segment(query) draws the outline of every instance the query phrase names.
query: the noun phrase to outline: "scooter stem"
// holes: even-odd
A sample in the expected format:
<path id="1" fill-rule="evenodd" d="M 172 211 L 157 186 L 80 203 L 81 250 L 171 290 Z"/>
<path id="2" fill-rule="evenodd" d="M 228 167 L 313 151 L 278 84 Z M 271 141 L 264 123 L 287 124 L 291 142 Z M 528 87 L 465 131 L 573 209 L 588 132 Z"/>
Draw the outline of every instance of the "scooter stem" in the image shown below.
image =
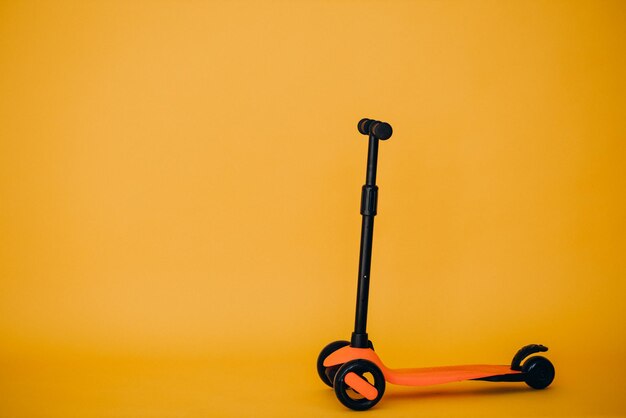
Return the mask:
<path id="1" fill-rule="evenodd" d="M 374 218 L 377 212 L 378 188 L 376 184 L 378 149 L 379 139 L 388 139 L 391 135 L 391 126 L 383 122 L 370 121 L 366 122 L 369 132 L 368 157 L 367 161 L 366 180 L 365 184 L 362 188 L 361 205 L 360 211 L 362 220 L 357 296 L 355 322 L 355 327 L 351 339 L 351 346 L 357 348 L 367 348 L 369 344 L 368 336 L 366 331 L 368 307 L 371 260 L 372 252 Z M 363 124 L 363 119 L 359 124 L 359 132 Z"/>

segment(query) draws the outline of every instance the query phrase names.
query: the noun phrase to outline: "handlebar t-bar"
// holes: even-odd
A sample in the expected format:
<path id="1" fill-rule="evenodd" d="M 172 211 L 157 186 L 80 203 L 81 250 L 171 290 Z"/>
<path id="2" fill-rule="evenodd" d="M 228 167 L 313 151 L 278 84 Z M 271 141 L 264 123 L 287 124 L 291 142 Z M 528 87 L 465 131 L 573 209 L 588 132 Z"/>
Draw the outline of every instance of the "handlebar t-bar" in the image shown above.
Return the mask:
<path id="1" fill-rule="evenodd" d="M 385 140 L 389 139 L 392 135 L 393 131 L 391 125 L 387 123 L 371 119 L 364 118 L 360 120 L 357 126 L 359 133 L 366 135 L 372 135 L 378 139 Z"/>

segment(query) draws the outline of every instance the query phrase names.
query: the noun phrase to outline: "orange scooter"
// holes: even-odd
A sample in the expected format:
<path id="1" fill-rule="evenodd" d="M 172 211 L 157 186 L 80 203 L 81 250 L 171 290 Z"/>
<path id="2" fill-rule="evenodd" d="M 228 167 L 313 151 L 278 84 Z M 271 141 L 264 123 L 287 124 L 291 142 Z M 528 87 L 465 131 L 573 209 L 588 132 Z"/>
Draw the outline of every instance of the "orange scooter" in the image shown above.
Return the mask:
<path id="1" fill-rule="evenodd" d="M 335 341 L 323 348 L 317 359 L 317 371 L 322 381 L 333 388 L 339 401 L 347 407 L 354 410 L 366 410 L 377 404 L 384 394 L 386 383 L 409 386 L 423 386 L 468 380 L 479 380 L 495 382 L 524 382 L 533 389 L 544 389 L 552 383 L 555 375 L 555 369 L 551 362 L 543 356 L 530 356 L 533 354 L 548 351 L 546 346 L 535 344 L 527 345 L 516 353 L 510 365 L 470 365 L 407 369 L 391 369 L 385 366 L 376 353 L 366 331 L 374 218 L 377 211 L 377 195 L 376 176 L 379 140 L 388 140 L 392 134 L 392 127 L 387 123 L 369 119 L 362 119 L 358 124 L 358 130 L 361 134 L 369 136 L 366 182 L 362 189 L 361 206 L 362 223 L 355 325 L 350 341 Z"/>

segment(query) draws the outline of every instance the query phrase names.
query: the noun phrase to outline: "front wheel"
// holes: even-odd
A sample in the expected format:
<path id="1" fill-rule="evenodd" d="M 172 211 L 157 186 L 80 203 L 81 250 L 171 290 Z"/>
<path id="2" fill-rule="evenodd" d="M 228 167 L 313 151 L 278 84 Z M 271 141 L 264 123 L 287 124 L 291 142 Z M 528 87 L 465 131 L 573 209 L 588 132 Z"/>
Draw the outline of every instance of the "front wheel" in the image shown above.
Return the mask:
<path id="1" fill-rule="evenodd" d="M 537 389 L 544 389 L 551 384 L 555 376 L 555 369 L 551 362 L 547 358 L 540 356 L 533 356 L 523 363 L 522 372 L 526 374 L 525 383 L 532 388 Z"/>
<path id="2" fill-rule="evenodd" d="M 340 367 L 334 378 L 334 390 L 339 401 L 348 408 L 359 411 L 370 409 L 379 402 L 383 395 L 385 390 L 385 378 L 380 368 L 370 361 L 361 359 L 349 361 Z"/>
<path id="3" fill-rule="evenodd" d="M 331 354 L 341 348 L 350 345 L 349 341 L 341 340 L 339 341 L 335 341 L 329 344 L 321 350 L 317 360 L 317 371 L 320 378 L 325 384 L 331 387 L 333 386 L 333 380 L 334 376 L 339 368 L 339 366 L 334 366 L 330 368 L 326 368 L 323 364 L 324 360 Z"/>

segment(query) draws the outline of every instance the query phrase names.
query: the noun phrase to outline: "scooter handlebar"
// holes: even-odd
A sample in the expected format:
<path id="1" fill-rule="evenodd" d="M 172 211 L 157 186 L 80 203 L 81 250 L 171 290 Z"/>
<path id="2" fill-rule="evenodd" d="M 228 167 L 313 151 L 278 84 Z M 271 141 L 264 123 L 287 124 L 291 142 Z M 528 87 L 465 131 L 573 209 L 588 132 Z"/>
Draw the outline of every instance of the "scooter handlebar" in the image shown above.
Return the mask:
<path id="1" fill-rule="evenodd" d="M 357 126 L 359 133 L 366 135 L 372 135 L 378 139 L 383 140 L 389 139 L 392 135 L 393 131 L 391 125 L 385 122 L 378 121 L 371 119 L 365 118 L 360 120 Z"/>

